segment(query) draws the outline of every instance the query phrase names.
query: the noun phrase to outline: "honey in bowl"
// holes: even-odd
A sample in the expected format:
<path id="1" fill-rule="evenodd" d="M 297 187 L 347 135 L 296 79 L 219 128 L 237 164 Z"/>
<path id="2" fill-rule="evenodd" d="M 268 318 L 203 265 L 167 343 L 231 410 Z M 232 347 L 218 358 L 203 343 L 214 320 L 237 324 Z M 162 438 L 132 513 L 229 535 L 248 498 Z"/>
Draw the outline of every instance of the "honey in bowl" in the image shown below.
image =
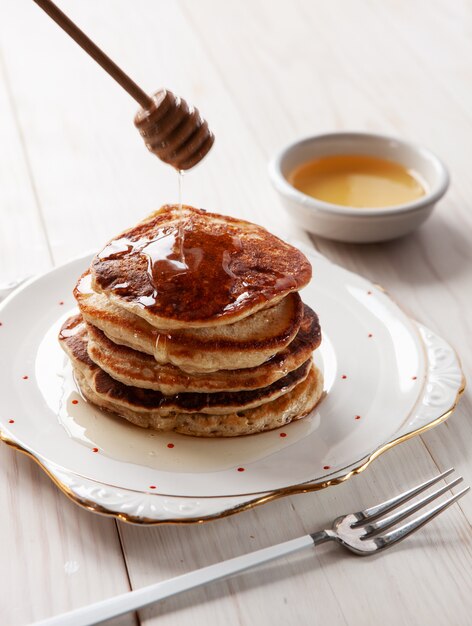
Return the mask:
<path id="1" fill-rule="evenodd" d="M 333 204 L 358 208 L 381 208 L 406 204 L 425 195 L 426 190 L 416 173 L 393 161 L 365 155 L 332 155 L 310 161 L 298 167 L 289 175 L 288 180 L 298 190 L 321 201 Z"/>

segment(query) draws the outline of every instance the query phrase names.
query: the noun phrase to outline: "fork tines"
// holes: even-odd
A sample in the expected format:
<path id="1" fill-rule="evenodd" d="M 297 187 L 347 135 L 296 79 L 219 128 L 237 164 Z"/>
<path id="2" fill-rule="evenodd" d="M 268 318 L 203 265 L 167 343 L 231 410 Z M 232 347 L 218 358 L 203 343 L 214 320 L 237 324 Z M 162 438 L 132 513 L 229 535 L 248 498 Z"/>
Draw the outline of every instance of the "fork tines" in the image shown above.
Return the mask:
<path id="1" fill-rule="evenodd" d="M 449 498 L 398 528 L 386 533 L 382 532 L 389 529 L 435 500 L 457 485 L 463 480 L 461 476 L 446 484 L 429 494 L 405 507 L 395 510 L 402 504 L 422 493 L 441 480 L 452 474 L 455 468 L 451 468 L 435 477 L 387 501 L 354 514 L 356 520 L 350 527 L 355 528 L 362 527 L 363 531 L 362 540 L 374 540 L 377 549 L 382 549 L 399 541 L 424 525 L 458 500 L 470 490 L 468 486 Z M 384 516 L 391 511 L 395 511 L 388 516 Z"/>

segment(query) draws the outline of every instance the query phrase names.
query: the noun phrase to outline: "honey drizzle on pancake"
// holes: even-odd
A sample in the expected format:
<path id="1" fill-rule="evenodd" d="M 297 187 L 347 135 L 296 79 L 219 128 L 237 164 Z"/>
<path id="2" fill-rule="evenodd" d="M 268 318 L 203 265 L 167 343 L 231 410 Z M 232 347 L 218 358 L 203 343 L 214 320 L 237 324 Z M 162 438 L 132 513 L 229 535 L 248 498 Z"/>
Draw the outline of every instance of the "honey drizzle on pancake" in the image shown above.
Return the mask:
<path id="1" fill-rule="evenodd" d="M 136 296 L 132 284 L 125 279 L 121 281 L 114 272 L 102 277 L 102 288 L 110 290 L 125 299 L 132 300 L 144 308 L 152 310 L 154 306 L 167 314 L 177 315 L 181 312 L 205 318 L 222 315 L 239 308 L 246 299 L 255 297 L 261 301 L 265 298 L 264 287 L 279 293 L 297 288 L 297 282 L 292 273 L 265 268 L 260 270 L 256 259 L 250 267 L 242 261 L 243 243 L 239 236 L 221 229 L 210 232 L 194 223 L 194 217 L 191 213 L 180 227 L 181 219 L 158 228 L 151 239 L 144 237 L 134 240 L 125 236 L 111 241 L 97 256 L 97 263 L 138 256 L 145 258 L 147 277 L 146 294 Z M 264 274 L 264 286 L 257 282 L 251 284 L 251 272 L 256 274 L 260 282 L 260 271 Z"/>

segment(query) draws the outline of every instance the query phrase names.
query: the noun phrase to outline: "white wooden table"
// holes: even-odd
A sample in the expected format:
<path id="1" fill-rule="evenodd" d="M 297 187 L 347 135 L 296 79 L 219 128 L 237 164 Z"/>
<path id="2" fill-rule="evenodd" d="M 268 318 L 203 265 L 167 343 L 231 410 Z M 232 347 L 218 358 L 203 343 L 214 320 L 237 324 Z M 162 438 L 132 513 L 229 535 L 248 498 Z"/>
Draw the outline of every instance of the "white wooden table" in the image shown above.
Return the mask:
<path id="1" fill-rule="evenodd" d="M 415 234 L 391 243 L 361 246 L 335 244 L 313 238 L 312 243 L 331 259 L 386 286 L 417 319 L 443 334 L 460 352 L 467 377 L 472 371 L 472 112 L 472 4 L 439 0 L 382 1 L 242 0 L 238 2 L 146 0 L 62 0 L 59 4 L 149 91 L 165 85 L 200 107 L 218 137 L 210 158 L 185 180 L 184 200 L 191 204 L 254 220 L 281 234 L 311 241 L 290 223 L 268 181 L 265 165 L 276 149 L 298 136 L 337 129 L 362 129 L 392 134 L 425 144 L 440 155 L 450 168 L 453 185 L 431 219 Z M 165 202 L 177 200 L 177 176 L 146 151 L 131 121 L 137 106 L 30 1 L 0 0 L 0 281 L 45 270 L 87 250 L 96 249 L 113 234 Z M 334 489 L 285 499 L 230 518 L 198 526 L 133 527 L 89 513 L 67 500 L 33 462 L 2 445 L 0 449 L 0 624 L 10 626 L 20 625 L 321 528 L 337 515 L 369 505 L 453 465 L 472 483 L 472 416 L 470 395 L 466 394 L 449 422 L 388 452 L 361 475 Z M 364 561 L 328 545 L 196 591 L 112 622 L 121 625 L 270 624 L 351 625 L 465 625 L 472 621 L 472 497 L 467 497 L 422 532 L 390 552 Z"/>

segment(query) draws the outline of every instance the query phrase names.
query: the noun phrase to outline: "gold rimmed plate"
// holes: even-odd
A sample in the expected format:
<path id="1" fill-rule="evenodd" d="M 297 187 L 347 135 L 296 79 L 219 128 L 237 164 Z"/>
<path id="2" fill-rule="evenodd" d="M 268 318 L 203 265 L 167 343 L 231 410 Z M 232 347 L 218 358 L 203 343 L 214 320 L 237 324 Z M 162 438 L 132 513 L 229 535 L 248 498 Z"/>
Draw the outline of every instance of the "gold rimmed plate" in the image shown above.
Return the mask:
<path id="1" fill-rule="evenodd" d="M 63 320 L 74 311 L 71 287 L 90 262 L 90 257 L 78 258 L 24 285 L 0 306 L 0 352 L 12 355 L 10 362 L 2 364 L 1 439 L 34 458 L 67 496 L 91 510 L 136 523 L 189 523 L 222 517 L 289 494 L 317 490 L 343 481 L 368 466 L 380 453 L 449 417 L 465 384 L 456 353 L 442 338 L 410 319 L 383 290 L 306 249 L 313 266 L 313 281 L 302 293 L 303 300 L 319 314 L 324 339 L 315 354 L 315 363 L 324 373 L 324 398 L 310 415 L 278 430 L 246 437 L 223 439 L 203 439 L 140 429 L 89 404 L 78 392 L 70 366 L 56 339 Z"/>

